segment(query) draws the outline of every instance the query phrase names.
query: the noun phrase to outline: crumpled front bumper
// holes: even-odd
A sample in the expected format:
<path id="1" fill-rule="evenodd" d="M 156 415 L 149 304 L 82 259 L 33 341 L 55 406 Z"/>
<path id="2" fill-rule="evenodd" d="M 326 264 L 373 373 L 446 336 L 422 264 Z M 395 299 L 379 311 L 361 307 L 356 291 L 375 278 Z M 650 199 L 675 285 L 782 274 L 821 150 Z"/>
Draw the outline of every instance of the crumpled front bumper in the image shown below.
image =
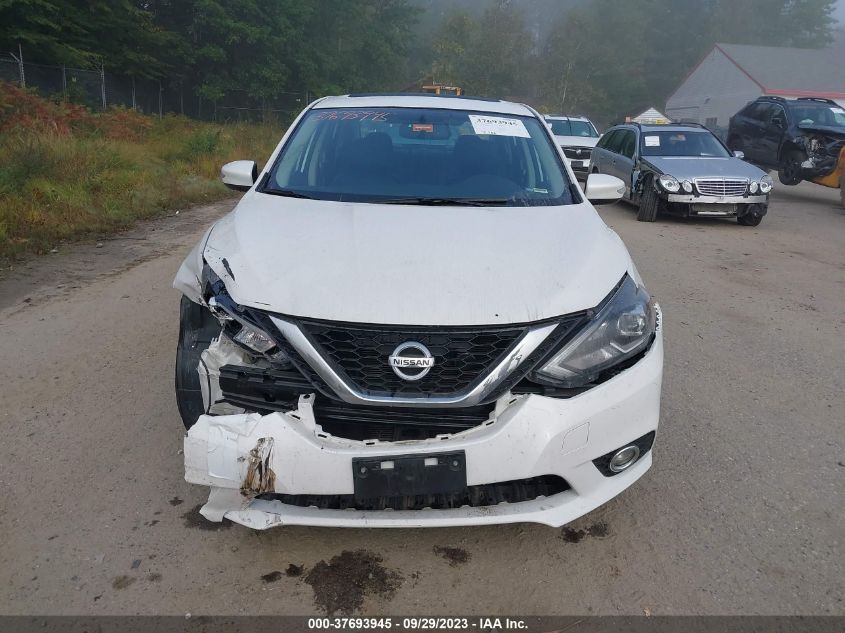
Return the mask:
<path id="1" fill-rule="evenodd" d="M 483 425 L 458 434 L 422 441 L 402 442 L 356 441 L 330 436 L 317 425 L 312 410 L 313 396 L 301 396 L 298 410 L 286 413 L 203 416 L 189 431 L 184 442 L 186 481 L 211 487 L 210 499 L 200 512 L 211 521 L 230 520 L 259 530 L 281 525 L 353 527 L 428 527 L 523 522 L 535 522 L 553 526 L 562 526 L 610 500 L 641 477 L 652 464 L 651 451 L 622 473 L 606 478 L 591 461 L 645 435 L 658 427 L 663 358 L 662 326 L 651 347 L 638 363 L 602 384 L 570 399 L 556 399 L 534 395 L 512 396 L 498 403 L 494 415 Z M 352 458 L 434 453 L 465 450 L 468 486 L 550 475 L 563 477 L 571 488 L 555 495 L 523 502 L 443 510 L 383 511 L 331 510 L 296 506 L 254 497 L 263 493 L 311 495 L 346 495 L 354 493 Z"/>

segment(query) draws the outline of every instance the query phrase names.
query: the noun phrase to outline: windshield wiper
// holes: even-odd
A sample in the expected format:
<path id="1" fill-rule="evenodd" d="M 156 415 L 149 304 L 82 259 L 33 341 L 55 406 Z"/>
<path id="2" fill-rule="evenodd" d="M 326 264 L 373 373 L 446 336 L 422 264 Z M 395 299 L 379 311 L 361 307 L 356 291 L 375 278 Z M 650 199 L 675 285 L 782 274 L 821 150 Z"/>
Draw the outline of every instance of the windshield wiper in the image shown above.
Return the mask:
<path id="1" fill-rule="evenodd" d="M 478 207 L 495 206 L 505 206 L 510 200 L 506 198 L 474 199 L 470 198 L 447 198 L 425 197 L 409 197 L 407 198 L 385 199 L 383 200 L 375 199 L 371 201 L 372 203 L 383 204 L 401 204 L 423 206 L 474 206 Z"/>
<path id="2" fill-rule="evenodd" d="M 314 200 L 314 197 L 303 193 L 288 189 L 273 189 L 265 188 L 260 190 L 261 193 L 286 197 Z"/>

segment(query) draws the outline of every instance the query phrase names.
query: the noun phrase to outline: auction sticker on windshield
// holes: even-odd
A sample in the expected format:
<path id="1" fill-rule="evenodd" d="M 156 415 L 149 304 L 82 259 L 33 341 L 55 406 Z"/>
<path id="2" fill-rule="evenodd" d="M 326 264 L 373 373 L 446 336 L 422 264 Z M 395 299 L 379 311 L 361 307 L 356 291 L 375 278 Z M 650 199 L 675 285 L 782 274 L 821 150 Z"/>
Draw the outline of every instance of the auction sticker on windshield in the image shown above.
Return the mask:
<path id="1" fill-rule="evenodd" d="M 660 136 L 644 136 L 644 142 L 646 147 L 660 147 Z"/>
<path id="2" fill-rule="evenodd" d="M 492 135 L 530 138 L 530 134 L 524 124 L 520 119 L 474 115 L 470 114 L 469 118 L 474 131 L 478 135 Z"/>

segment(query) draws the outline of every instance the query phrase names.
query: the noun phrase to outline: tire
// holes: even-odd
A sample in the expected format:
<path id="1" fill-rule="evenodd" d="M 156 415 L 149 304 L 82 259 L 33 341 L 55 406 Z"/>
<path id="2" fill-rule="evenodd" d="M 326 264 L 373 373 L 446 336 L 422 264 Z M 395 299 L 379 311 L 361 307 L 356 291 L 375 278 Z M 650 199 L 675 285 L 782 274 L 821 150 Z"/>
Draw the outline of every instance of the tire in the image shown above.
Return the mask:
<path id="1" fill-rule="evenodd" d="M 785 156 L 780 169 L 778 171 L 778 176 L 781 183 L 788 186 L 794 186 L 798 184 L 803 180 L 802 173 L 801 164 L 804 160 L 803 154 L 796 150 L 790 150 Z"/>
<path id="2" fill-rule="evenodd" d="M 220 333 L 221 325 L 205 307 L 195 303 L 183 295 L 181 299 L 180 312 L 180 329 L 176 355 L 175 380 L 175 390 L 178 409 L 186 430 L 195 424 L 199 416 L 206 413 L 197 369 L 202 353 Z"/>
<path id="3" fill-rule="evenodd" d="M 637 220 L 641 222 L 653 222 L 656 220 L 659 206 L 659 198 L 657 193 L 653 186 L 652 181 L 648 180 L 644 185 L 644 191 L 641 197 L 640 203 L 637 215 Z"/>
<path id="4" fill-rule="evenodd" d="M 742 226 L 756 227 L 760 224 L 767 211 L 767 205 L 755 204 L 753 205 L 748 205 L 748 209 L 745 214 L 737 217 L 737 223 Z"/>

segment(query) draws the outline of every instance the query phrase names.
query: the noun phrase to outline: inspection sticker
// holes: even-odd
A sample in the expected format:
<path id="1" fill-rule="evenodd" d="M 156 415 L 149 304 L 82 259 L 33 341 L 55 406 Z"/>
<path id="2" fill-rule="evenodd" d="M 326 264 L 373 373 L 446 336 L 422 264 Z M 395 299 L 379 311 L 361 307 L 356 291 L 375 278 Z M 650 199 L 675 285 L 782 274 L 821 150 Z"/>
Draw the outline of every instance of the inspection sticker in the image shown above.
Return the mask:
<path id="1" fill-rule="evenodd" d="M 468 115 L 474 131 L 478 135 L 493 135 L 530 138 L 530 135 L 522 120 L 508 118 L 477 115 Z"/>
<path id="2" fill-rule="evenodd" d="M 646 147 L 660 147 L 660 136 L 644 136 L 644 143 Z"/>

